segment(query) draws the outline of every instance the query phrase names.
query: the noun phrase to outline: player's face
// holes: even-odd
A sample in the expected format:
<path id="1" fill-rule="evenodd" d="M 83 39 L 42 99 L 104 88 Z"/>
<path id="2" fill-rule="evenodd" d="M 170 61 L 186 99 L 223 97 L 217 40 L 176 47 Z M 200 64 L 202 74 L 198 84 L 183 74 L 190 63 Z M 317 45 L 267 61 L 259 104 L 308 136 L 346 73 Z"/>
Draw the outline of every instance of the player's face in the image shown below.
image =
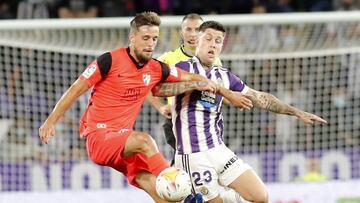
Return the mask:
<path id="1" fill-rule="evenodd" d="M 196 48 L 196 42 L 198 37 L 199 31 L 199 27 L 203 22 L 202 20 L 198 19 L 187 19 L 183 21 L 181 28 L 180 34 L 184 42 L 184 45 L 194 49 Z"/>
<path id="2" fill-rule="evenodd" d="M 145 63 L 151 59 L 158 40 L 159 32 L 159 27 L 157 26 L 152 26 L 144 25 L 146 26 L 142 26 L 136 31 L 132 32 L 129 34 L 130 44 L 130 51 L 133 56 L 140 63 Z"/>
<path id="3" fill-rule="evenodd" d="M 222 49 L 223 44 L 225 35 L 223 32 L 209 28 L 204 31 L 199 33 L 199 38 L 197 47 L 196 52 L 196 56 L 198 56 L 203 64 L 209 66 L 211 66 L 219 56 Z"/>

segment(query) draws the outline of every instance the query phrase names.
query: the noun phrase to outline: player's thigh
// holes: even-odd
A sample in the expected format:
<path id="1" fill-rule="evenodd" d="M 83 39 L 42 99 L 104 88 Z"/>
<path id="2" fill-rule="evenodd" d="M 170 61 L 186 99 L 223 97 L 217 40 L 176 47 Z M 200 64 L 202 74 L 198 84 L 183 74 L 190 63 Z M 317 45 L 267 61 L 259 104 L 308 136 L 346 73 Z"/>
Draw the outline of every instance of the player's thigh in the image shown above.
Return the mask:
<path id="1" fill-rule="evenodd" d="M 144 171 L 145 172 L 141 172 L 136 175 L 136 181 L 140 188 L 141 188 L 145 191 L 152 197 L 155 202 L 160 203 L 167 202 L 159 197 L 157 194 L 156 189 L 156 177 L 152 174 L 148 172 Z"/>
<path id="2" fill-rule="evenodd" d="M 121 153 L 123 150 L 128 136 L 131 132 L 130 131 L 122 132 L 110 131 L 100 130 L 89 134 L 86 138 L 86 143 L 88 154 L 91 160 L 100 165 L 108 165 L 106 166 L 118 165 L 121 161 Z"/>
<path id="3" fill-rule="evenodd" d="M 192 184 L 192 192 L 201 193 L 203 196 L 203 198 L 206 202 L 215 198 L 219 195 L 219 190 L 221 187 L 218 181 L 218 175 L 212 164 L 207 157 L 206 153 L 202 152 L 198 152 L 198 153 L 182 155 L 175 155 L 175 166 L 184 170 L 190 175 Z"/>
<path id="4" fill-rule="evenodd" d="M 248 169 L 243 173 L 239 176 L 231 183 L 227 186 L 238 192 L 241 196 L 247 200 L 257 202 L 267 202 L 268 200 L 268 195 L 266 187 L 262 180 L 258 176 L 253 169 Z"/>
<path id="5" fill-rule="evenodd" d="M 213 199 L 206 201 L 206 203 L 223 203 L 222 199 L 221 198 L 219 194 L 218 196 Z"/>

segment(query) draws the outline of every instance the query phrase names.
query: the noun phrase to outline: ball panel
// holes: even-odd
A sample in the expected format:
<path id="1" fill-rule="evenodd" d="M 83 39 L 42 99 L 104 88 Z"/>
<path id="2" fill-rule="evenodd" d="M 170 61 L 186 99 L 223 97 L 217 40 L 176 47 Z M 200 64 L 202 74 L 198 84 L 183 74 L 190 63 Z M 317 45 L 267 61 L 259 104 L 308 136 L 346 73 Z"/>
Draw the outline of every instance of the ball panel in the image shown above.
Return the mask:
<path id="1" fill-rule="evenodd" d="M 164 199 L 168 201 L 180 201 L 184 199 L 186 197 L 191 194 L 191 183 L 189 175 L 183 170 L 177 168 L 171 167 L 166 169 L 160 173 L 156 180 L 156 190 L 159 196 Z"/>

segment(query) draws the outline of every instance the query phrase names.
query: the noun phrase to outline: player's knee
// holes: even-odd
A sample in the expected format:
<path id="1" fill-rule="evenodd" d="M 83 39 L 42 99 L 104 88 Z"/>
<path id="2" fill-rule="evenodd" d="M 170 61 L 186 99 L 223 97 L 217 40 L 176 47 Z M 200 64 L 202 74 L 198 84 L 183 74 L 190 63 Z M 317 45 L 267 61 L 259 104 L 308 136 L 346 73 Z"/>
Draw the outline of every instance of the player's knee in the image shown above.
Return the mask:
<path id="1" fill-rule="evenodd" d="M 137 143 L 138 143 L 137 151 L 143 153 L 148 153 L 153 151 L 157 148 L 155 143 L 151 136 L 149 134 L 145 133 L 137 133 L 134 138 L 135 138 Z"/>

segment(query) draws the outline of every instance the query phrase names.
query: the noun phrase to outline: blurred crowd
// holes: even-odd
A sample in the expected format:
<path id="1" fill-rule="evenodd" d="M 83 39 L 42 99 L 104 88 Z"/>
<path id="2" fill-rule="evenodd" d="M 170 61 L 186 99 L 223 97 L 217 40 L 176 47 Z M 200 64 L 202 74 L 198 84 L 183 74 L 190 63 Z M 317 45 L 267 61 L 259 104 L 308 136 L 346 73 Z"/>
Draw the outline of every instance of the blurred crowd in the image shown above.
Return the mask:
<path id="1" fill-rule="evenodd" d="M 100 1 L 92 0 L 0 0 L 0 19 L 14 19 L 43 18 L 70 18 L 93 17 L 107 17 L 132 16 L 136 13 L 144 11 L 154 11 L 162 15 L 182 15 L 193 12 L 201 14 L 235 14 L 258 13 L 300 12 L 332 11 L 337 10 L 356 10 L 360 9 L 360 0 L 220 0 L 151 0 L 104 0 Z"/>

